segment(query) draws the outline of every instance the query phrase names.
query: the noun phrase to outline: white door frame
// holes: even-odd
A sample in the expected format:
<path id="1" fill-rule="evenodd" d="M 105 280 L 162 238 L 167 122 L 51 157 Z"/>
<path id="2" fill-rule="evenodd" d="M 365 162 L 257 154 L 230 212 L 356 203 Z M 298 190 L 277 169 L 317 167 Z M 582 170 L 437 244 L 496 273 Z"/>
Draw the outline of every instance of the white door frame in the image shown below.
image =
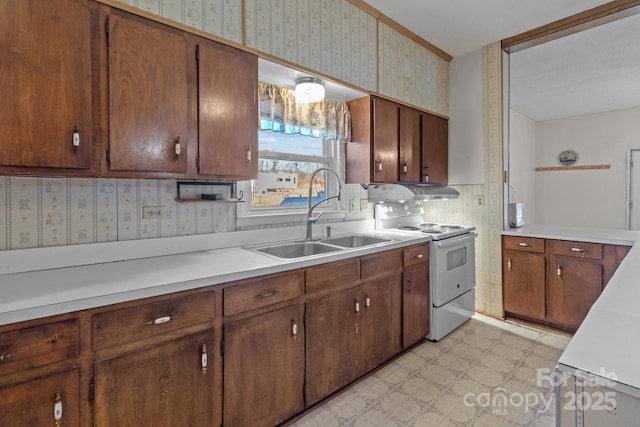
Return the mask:
<path id="1" fill-rule="evenodd" d="M 631 229 L 631 211 L 630 207 L 632 186 L 631 179 L 631 171 L 632 167 L 631 162 L 632 151 L 640 151 L 640 146 L 626 146 L 625 161 L 626 168 L 625 177 L 625 184 L 626 188 L 625 193 L 625 229 Z M 636 209 L 640 209 L 640 200 L 636 201 L 636 205 L 637 203 Z M 635 167 L 640 168 L 640 163 Z"/>

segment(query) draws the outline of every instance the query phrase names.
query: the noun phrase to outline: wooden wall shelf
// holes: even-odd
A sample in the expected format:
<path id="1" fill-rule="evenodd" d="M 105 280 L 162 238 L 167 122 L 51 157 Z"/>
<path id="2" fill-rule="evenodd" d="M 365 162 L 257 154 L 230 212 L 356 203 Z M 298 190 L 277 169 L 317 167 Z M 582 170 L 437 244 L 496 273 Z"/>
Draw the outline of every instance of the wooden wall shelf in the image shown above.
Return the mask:
<path id="1" fill-rule="evenodd" d="M 612 165 L 608 164 L 601 165 L 593 165 L 571 166 L 560 166 L 540 167 L 536 167 L 534 171 L 547 171 L 570 170 L 581 170 L 604 169 L 610 169 Z"/>

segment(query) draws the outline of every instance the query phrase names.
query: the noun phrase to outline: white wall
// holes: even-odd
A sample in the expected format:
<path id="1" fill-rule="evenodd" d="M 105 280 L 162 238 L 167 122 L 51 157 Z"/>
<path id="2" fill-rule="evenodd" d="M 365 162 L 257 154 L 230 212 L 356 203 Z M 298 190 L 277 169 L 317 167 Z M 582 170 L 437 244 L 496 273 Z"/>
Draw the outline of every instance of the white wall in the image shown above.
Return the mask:
<path id="1" fill-rule="evenodd" d="M 600 114 L 540 122 L 536 123 L 536 166 L 558 166 L 557 155 L 565 149 L 572 149 L 578 152 L 579 158 L 576 165 L 589 165 L 610 164 L 612 169 L 596 170 L 573 170 L 541 172 L 535 172 L 535 217 L 537 223 L 542 224 L 588 226 L 624 229 L 625 207 L 625 156 L 627 146 L 640 146 L 640 108 Z"/>
<path id="2" fill-rule="evenodd" d="M 454 58 L 450 65 L 450 97 L 449 142 L 449 185 L 476 184 L 484 184 L 484 140 L 483 117 L 483 64 L 482 49 L 463 56 Z"/>
<path id="3" fill-rule="evenodd" d="M 535 173 L 536 123 L 531 119 L 513 110 L 510 110 L 509 123 L 509 185 L 510 183 L 509 199 L 510 203 L 524 203 L 524 219 L 525 223 L 536 223 L 535 210 Z"/>

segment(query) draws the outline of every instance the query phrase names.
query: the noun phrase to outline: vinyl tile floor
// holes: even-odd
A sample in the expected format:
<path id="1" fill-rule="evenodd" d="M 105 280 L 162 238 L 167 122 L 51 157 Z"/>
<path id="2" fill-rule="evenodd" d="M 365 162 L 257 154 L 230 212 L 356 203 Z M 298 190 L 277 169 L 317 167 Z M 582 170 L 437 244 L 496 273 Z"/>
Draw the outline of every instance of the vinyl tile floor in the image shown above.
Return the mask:
<path id="1" fill-rule="evenodd" d="M 477 315 L 437 343 L 426 341 L 359 383 L 298 420 L 292 426 L 299 427 L 381 426 L 387 427 L 400 426 L 430 427 L 435 426 L 493 427 L 512 426 L 555 426 L 555 404 L 551 376 L 558 359 L 571 337 L 519 324 Z"/>

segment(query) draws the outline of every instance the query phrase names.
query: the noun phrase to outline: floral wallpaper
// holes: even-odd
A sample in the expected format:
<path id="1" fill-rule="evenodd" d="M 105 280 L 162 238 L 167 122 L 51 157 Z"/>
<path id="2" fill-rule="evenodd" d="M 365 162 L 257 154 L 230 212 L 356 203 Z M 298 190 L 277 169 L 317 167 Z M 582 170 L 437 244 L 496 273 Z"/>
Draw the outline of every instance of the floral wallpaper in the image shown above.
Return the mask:
<path id="1" fill-rule="evenodd" d="M 380 21 L 379 26 L 379 83 L 378 92 L 385 95 L 404 101 L 424 109 L 447 116 L 449 115 L 449 62 L 398 32 Z"/>
<path id="2" fill-rule="evenodd" d="M 376 36 L 376 19 L 362 10 L 343 0 L 246 0 L 246 45 L 250 47 L 336 78 L 368 90 L 376 91 L 376 59 L 377 55 Z"/>
<path id="3" fill-rule="evenodd" d="M 235 230 L 235 204 L 217 203 L 179 203 L 175 201 L 177 188 L 175 180 L 118 179 L 26 177 L 0 177 L 0 197 L 5 203 L 0 203 L 0 250 L 6 250 L 53 246 L 211 233 Z M 224 193 L 229 187 L 213 186 L 192 186 L 186 185 L 181 188 L 181 198 L 194 198 L 201 193 Z M 165 206 L 165 215 L 164 219 L 143 219 L 142 206 Z"/>
<path id="4" fill-rule="evenodd" d="M 238 43 L 242 43 L 242 0 L 118 0 L 118 1 L 189 26 Z"/>

